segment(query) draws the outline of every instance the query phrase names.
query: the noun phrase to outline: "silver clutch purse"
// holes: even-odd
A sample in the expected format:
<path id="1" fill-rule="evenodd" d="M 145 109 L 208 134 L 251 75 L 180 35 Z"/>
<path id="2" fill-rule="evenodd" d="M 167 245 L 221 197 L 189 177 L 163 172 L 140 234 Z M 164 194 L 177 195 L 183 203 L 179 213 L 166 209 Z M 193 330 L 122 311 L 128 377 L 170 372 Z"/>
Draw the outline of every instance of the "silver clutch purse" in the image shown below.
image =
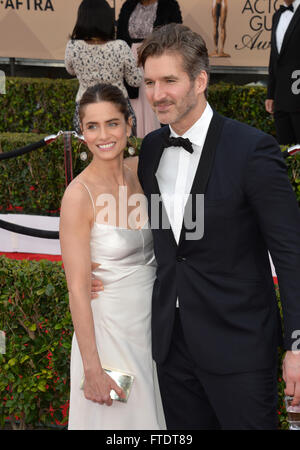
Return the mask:
<path id="1" fill-rule="evenodd" d="M 103 370 L 117 383 L 119 387 L 121 387 L 125 395 L 125 398 L 120 398 L 113 389 L 112 391 L 111 389 L 110 395 L 111 399 L 126 403 L 129 397 L 134 379 L 134 376 L 125 372 L 111 368 L 103 367 Z M 84 388 L 84 375 L 83 375 L 80 386 L 80 390 Z"/>

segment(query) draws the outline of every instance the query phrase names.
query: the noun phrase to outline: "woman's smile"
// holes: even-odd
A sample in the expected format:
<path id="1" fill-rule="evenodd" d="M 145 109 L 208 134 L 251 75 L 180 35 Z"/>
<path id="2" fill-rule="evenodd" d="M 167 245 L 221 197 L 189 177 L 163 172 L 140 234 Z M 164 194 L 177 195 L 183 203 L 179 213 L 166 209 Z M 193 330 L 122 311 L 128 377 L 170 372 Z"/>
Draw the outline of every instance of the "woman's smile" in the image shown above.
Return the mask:
<path id="1" fill-rule="evenodd" d="M 111 143 L 103 144 L 99 144 L 95 145 L 101 150 L 106 151 L 112 150 L 116 143 L 117 142 L 109 142 Z"/>

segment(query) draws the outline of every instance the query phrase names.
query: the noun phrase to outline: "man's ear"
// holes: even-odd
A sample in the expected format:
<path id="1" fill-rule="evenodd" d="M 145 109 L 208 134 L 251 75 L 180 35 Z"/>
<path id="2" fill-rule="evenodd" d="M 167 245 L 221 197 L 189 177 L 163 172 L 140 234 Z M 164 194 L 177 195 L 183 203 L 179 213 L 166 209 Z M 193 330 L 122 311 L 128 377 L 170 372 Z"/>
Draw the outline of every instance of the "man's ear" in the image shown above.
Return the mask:
<path id="1" fill-rule="evenodd" d="M 199 94 L 203 93 L 206 91 L 208 83 L 208 75 L 206 71 L 202 70 L 197 76 L 195 80 L 195 82 L 196 92 Z"/>

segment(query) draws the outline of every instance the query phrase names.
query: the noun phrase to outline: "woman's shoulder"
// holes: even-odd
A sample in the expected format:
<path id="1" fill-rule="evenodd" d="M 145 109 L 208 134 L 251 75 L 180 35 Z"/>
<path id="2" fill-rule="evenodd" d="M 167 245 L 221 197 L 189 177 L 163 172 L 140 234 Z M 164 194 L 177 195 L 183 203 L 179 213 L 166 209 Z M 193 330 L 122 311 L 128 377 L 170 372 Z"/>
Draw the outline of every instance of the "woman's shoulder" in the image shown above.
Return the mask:
<path id="1" fill-rule="evenodd" d="M 109 41 L 115 44 L 112 44 L 120 48 L 125 48 L 129 47 L 126 41 L 125 41 L 121 39 L 117 39 L 113 41 Z"/>
<path id="2" fill-rule="evenodd" d="M 70 38 L 67 43 L 67 47 L 75 47 L 79 45 L 81 45 L 82 41 L 83 43 L 84 41 L 78 39 L 74 39 Z"/>
<path id="3" fill-rule="evenodd" d="M 65 190 L 62 201 L 62 204 L 66 205 L 75 206 L 75 205 L 80 208 L 87 209 L 87 201 L 89 194 L 89 188 L 86 183 L 85 179 L 80 174 L 72 180 Z"/>

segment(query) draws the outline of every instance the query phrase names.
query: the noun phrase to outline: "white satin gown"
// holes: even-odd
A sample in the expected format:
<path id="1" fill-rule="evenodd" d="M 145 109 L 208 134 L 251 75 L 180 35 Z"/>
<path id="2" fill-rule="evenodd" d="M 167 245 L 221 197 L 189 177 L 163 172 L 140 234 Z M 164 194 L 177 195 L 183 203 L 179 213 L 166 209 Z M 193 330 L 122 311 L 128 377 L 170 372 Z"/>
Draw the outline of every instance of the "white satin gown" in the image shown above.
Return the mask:
<path id="1" fill-rule="evenodd" d="M 151 344 L 151 298 L 156 269 L 151 230 L 145 226 L 139 230 L 125 229 L 94 222 L 90 241 L 92 261 L 101 264 L 93 273 L 95 277 L 101 279 L 105 287 L 91 303 L 94 321 L 96 340 L 102 365 L 133 374 L 134 380 L 131 392 L 127 404 L 115 400 L 110 407 L 87 400 L 80 386 L 83 374 L 83 365 L 75 333 L 72 340 L 71 361 L 71 385 L 68 429 L 80 430 L 148 430 L 166 429 L 157 380 L 155 365 L 152 359 Z"/>

